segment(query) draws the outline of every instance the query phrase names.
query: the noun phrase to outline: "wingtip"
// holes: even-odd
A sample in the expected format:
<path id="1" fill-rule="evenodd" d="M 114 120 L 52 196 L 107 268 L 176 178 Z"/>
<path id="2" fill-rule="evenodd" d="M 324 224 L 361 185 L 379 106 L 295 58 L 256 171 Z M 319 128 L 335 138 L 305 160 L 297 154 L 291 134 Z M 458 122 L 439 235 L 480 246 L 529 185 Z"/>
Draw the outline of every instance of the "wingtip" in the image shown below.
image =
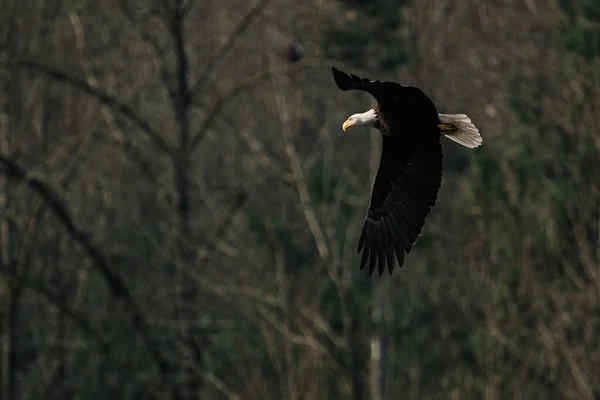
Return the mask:
<path id="1" fill-rule="evenodd" d="M 334 79 L 335 82 L 339 89 L 345 91 L 349 89 L 351 85 L 352 81 L 352 79 L 345 73 L 338 69 L 334 67 L 332 67 L 332 71 Z"/>

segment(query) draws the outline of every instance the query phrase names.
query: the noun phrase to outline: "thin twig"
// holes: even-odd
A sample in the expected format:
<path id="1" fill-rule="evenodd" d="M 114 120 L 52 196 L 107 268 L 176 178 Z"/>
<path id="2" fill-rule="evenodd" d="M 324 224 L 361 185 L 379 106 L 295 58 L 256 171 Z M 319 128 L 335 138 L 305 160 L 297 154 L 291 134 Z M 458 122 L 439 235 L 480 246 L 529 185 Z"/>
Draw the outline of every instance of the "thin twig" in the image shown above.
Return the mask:
<path id="1" fill-rule="evenodd" d="M 289 161 L 291 170 L 300 201 L 300 208 L 304 215 L 315 242 L 319 255 L 322 260 L 328 260 L 330 255 L 323 231 L 311 202 L 310 197 L 301 163 L 295 147 L 287 132 L 290 123 L 287 105 L 279 87 L 274 89 L 275 94 L 274 98 L 277 107 L 280 120 L 280 125 L 284 133 L 283 136 L 284 148 Z M 270 62 L 271 70 L 274 62 Z M 277 74 L 273 73 L 270 75 L 274 76 Z"/>
<path id="2" fill-rule="evenodd" d="M 322 65 L 326 60 L 306 58 L 295 64 L 278 69 L 271 69 L 265 72 L 259 74 L 249 79 L 245 82 L 232 89 L 224 96 L 219 99 L 207 114 L 206 118 L 192 139 L 191 145 L 193 150 L 203 140 L 207 132 L 226 106 L 234 100 L 240 95 L 260 85 L 277 76 L 286 75 L 297 73 L 306 68 L 314 66 Z M 192 95 L 192 103 L 194 103 L 196 96 Z"/>
<path id="3" fill-rule="evenodd" d="M 168 55 L 161 47 L 158 38 L 160 34 L 155 32 L 157 29 L 144 28 L 141 21 L 150 22 L 153 16 L 165 26 L 169 26 L 168 17 L 172 13 L 166 11 L 166 5 L 163 5 L 163 10 L 151 9 L 149 13 L 145 13 L 141 14 L 137 9 L 133 9 L 132 3 L 128 0 L 121 0 L 120 5 L 122 10 L 125 15 L 146 46 L 150 48 L 149 52 L 154 52 L 154 56 L 151 60 L 159 72 L 162 81 L 172 101 L 175 95 L 174 89 L 171 80 L 171 76 L 167 66 L 168 62 Z M 155 33 L 154 37 L 151 33 Z"/>
<path id="4" fill-rule="evenodd" d="M 15 284 L 22 285 L 22 287 L 30 290 L 47 300 L 56 307 L 59 311 L 70 319 L 85 333 L 99 343 L 104 350 L 108 349 L 109 345 L 103 340 L 102 335 L 94 331 L 90 324 L 80 315 L 58 299 L 53 294 L 49 289 L 44 286 L 37 284 L 25 276 L 10 272 L 2 273 L 4 279 L 14 285 Z"/>
<path id="5" fill-rule="evenodd" d="M 211 73 L 225 57 L 229 51 L 234 45 L 239 37 L 246 31 L 254 20 L 263 10 L 266 7 L 270 0 L 260 0 L 240 22 L 228 39 L 215 53 L 206 65 L 197 82 L 192 87 L 192 92 L 195 92 L 202 88 L 203 84 L 209 77 Z"/>
<path id="6" fill-rule="evenodd" d="M 32 175 L 13 160 L 0 154 L 0 162 L 4 167 L 7 175 L 26 183 L 30 189 L 39 195 L 66 230 L 70 237 L 81 246 L 93 262 L 103 278 L 112 294 L 118 299 L 120 299 L 130 314 L 133 327 L 142 339 L 148 351 L 158 365 L 161 377 L 165 384 L 169 384 L 170 369 L 167 361 L 160 352 L 159 348 L 150 337 L 148 326 L 137 304 L 122 278 L 112 270 L 109 259 L 92 241 L 89 235 L 77 227 L 66 206 L 55 191 L 45 182 L 38 177 Z"/>
<path id="7" fill-rule="evenodd" d="M 198 251 L 198 256 L 196 257 L 195 264 L 200 265 L 204 263 L 208 258 L 208 254 L 215 249 L 217 240 L 224 235 L 229 226 L 232 219 L 241 208 L 247 199 L 247 194 L 240 192 L 235 195 L 231 202 L 225 215 L 213 230 L 214 234 L 210 237 L 202 250 Z"/>
<path id="8" fill-rule="evenodd" d="M 125 117 L 151 138 L 160 149 L 165 151 L 171 155 L 175 154 L 173 147 L 161 137 L 161 135 L 153 129 L 147 121 L 142 118 L 129 106 L 107 93 L 98 88 L 92 86 L 84 80 L 74 77 L 63 71 L 43 64 L 33 60 L 19 60 L 17 64 L 22 68 L 30 69 L 39 73 L 47 76 L 54 80 L 65 83 L 81 90 L 88 94 L 117 113 Z"/>

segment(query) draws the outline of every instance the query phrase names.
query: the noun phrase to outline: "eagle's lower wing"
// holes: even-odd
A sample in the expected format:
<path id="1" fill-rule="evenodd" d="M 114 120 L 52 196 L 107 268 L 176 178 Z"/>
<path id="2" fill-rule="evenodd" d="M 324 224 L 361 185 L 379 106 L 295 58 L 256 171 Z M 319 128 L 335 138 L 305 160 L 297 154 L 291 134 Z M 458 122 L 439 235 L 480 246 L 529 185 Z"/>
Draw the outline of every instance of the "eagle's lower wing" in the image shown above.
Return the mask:
<path id="1" fill-rule="evenodd" d="M 373 189 L 369 208 L 359 241 L 358 252 L 362 251 L 361 270 L 369 261 L 369 274 L 373 273 L 375 266 L 379 264 L 379 275 L 382 275 L 387 263 L 391 275 L 394 265 L 394 254 L 400 267 L 404 264 L 404 252 L 409 253 L 421 232 L 431 208 L 435 204 L 441 183 L 443 162 L 442 146 L 440 142 L 425 142 L 413 145 L 408 145 L 400 139 L 384 135 L 381 158 Z"/>

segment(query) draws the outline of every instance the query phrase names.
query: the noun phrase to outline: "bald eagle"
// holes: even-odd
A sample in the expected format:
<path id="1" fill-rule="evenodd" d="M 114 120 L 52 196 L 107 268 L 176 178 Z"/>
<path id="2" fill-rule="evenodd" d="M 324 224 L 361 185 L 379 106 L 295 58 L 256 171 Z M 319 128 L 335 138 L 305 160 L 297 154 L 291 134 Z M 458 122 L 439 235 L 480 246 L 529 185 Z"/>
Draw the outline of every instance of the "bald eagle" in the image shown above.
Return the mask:
<path id="1" fill-rule="evenodd" d="M 366 112 L 352 115 L 342 125 L 343 130 L 356 126 L 367 126 L 376 128 L 382 132 L 382 150 L 379 167 L 375 179 L 370 203 L 358 244 L 358 254 L 362 251 L 361 270 L 368 263 L 370 276 L 378 265 L 379 277 L 384 273 L 386 263 L 391 276 L 396 258 L 401 268 L 405 258 L 421 233 L 427 217 L 437 198 L 442 179 L 443 155 L 441 140 L 442 135 L 469 148 L 475 148 L 483 142 L 478 130 L 465 114 L 439 114 L 431 99 L 420 89 L 392 82 L 366 79 L 332 68 L 334 80 L 340 90 L 362 90 L 372 95 L 377 102 L 376 106 Z"/>

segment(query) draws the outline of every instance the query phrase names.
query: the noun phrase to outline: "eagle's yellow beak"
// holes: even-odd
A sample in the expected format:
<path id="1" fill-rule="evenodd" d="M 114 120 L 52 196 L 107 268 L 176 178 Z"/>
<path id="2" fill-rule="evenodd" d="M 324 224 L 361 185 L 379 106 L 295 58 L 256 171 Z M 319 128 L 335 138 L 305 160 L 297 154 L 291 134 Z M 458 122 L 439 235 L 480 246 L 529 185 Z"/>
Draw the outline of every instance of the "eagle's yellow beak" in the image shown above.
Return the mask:
<path id="1" fill-rule="evenodd" d="M 348 128 L 353 125 L 353 122 L 349 119 L 345 121 L 342 126 L 343 130 L 346 131 L 347 129 Z"/>

